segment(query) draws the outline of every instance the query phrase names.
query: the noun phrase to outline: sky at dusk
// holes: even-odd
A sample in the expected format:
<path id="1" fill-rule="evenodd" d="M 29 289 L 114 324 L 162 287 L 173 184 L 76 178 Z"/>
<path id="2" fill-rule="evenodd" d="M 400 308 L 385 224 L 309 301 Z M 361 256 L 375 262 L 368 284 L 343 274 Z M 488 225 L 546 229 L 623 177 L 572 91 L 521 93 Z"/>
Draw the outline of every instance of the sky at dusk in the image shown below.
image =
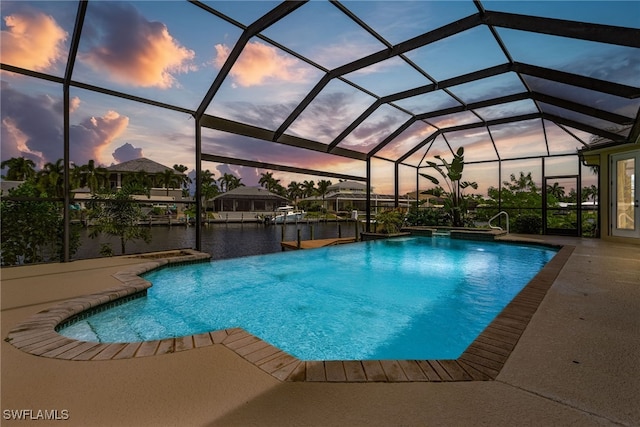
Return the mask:
<path id="1" fill-rule="evenodd" d="M 195 111 L 247 25 L 280 3 L 269 1 L 203 1 L 231 19 L 230 23 L 186 1 L 89 1 L 72 80 Z M 249 41 L 205 112 L 207 114 L 275 131 L 327 71 L 387 48 L 328 1 L 311 1 Z M 343 76 L 358 87 L 333 78 L 284 133 L 328 145 L 379 97 L 432 83 L 410 63 L 414 63 L 437 81 L 509 62 L 488 28 L 482 25 Z M 195 123 L 191 115 L 71 86 L 70 125 L 71 162 L 82 165 L 92 159 L 105 166 L 144 156 L 165 165 L 184 164 L 194 171 Z M 527 87 L 629 117 L 636 116 L 640 102 L 529 76 L 525 82 L 510 72 L 400 100 L 393 105 L 382 105 L 340 143 L 339 147 L 366 154 L 412 116 L 459 105 L 524 92 Z M 61 84 L 1 71 L 1 160 L 22 156 L 30 158 L 40 167 L 63 157 L 63 96 Z M 60 78 L 64 77 L 78 4 L 74 1 L 2 1 L 1 63 Z M 440 136 L 405 160 L 413 166 L 438 154 L 450 157 L 450 148 L 464 147 L 467 162 L 574 153 L 593 135 L 537 118 L 512 124 L 473 128 Z M 498 33 L 516 61 L 640 87 L 640 49 L 499 28 Z M 354 13 L 392 45 L 479 12 L 472 1 L 439 2 L 435 1 L 346 1 L 341 4 Z M 367 165 L 361 161 L 203 128 L 202 151 L 209 154 L 364 177 Z M 617 125 L 527 99 L 415 122 L 376 155 L 395 161 L 440 128 L 538 112 L 538 108 L 591 125 L 613 128 Z M 640 28 L 640 1 L 608 2 L 590 1 L 503 2 L 483 1 L 484 9 L 628 27 Z M 378 193 L 393 193 L 393 162 L 373 160 L 373 185 Z M 202 167 L 217 174 L 234 173 L 247 185 L 256 185 L 263 170 L 204 162 Z M 484 194 L 488 186 L 498 184 L 497 164 L 469 165 L 469 179 L 478 181 Z M 415 190 L 416 169 L 401 167 L 401 193 Z M 503 162 L 505 172 L 539 168 L 539 161 Z M 326 178 L 275 172 L 282 181 Z M 297 52 L 309 61 L 303 61 L 278 46 Z M 570 168 L 577 168 L 572 157 Z"/>

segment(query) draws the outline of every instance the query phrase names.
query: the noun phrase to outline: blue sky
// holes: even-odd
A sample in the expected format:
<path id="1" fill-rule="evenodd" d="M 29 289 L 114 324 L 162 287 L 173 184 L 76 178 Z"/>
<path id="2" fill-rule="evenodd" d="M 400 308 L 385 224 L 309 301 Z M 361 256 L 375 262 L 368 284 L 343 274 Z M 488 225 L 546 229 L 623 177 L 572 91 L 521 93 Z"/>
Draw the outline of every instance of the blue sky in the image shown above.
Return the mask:
<path id="1" fill-rule="evenodd" d="M 243 29 L 184 1 L 90 1 L 72 79 L 195 111 L 241 33 Z M 262 33 L 250 40 L 205 113 L 275 131 L 325 72 L 386 48 L 383 43 L 363 30 L 331 3 L 312 0 Z M 344 76 L 356 87 L 337 79 L 331 81 L 287 130 L 287 134 L 329 144 L 378 97 L 431 83 L 428 76 L 438 81 L 507 62 L 507 58 L 486 26 L 477 27 Z M 185 164 L 193 171 L 195 122 L 190 115 L 71 87 L 71 161 L 81 164 L 93 159 L 104 166 L 143 156 L 167 165 Z M 418 114 L 459 105 L 454 96 L 467 103 L 524 91 L 524 83 L 537 90 L 635 118 L 639 102 L 530 77 L 523 83 L 513 72 L 398 101 L 395 106 L 383 105 L 341 142 L 340 147 L 366 153 L 410 117 L 408 113 Z M 2 71 L 2 160 L 21 155 L 34 159 L 39 166 L 62 157 L 62 86 Z M 2 63 L 63 77 L 77 6 L 77 1 L 20 2 L 2 1 Z M 640 53 L 635 49 L 499 28 L 498 32 L 516 61 L 556 69 L 640 87 Z M 549 154 L 572 153 L 582 145 L 574 136 L 588 142 L 592 135 L 572 128 L 571 134 L 551 123 L 535 120 L 509 125 L 473 129 L 435 138 L 428 155 L 448 154 L 448 146 L 465 146 L 468 161 L 494 160 L 498 158 L 491 137 L 503 159 L 546 153 L 544 133 L 554 138 Z M 392 45 L 478 12 L 472 1 L 346 1 L 341 4 L 354 13 Z M 303 153 L 300 149 L 205 129 L 202 151 L 223 156 L 361 176 L 365 176 L 365 163 L 323 153 Z M 560 1 L 484 1 L 484 9 L 640 28 L 640 2 Z M 443 117 L 414 124 L 377 154 L 394 161 L 440 127 L 445 127 L 537 111 L 534 102 L 526 100 Z M 279 3 L 212 1 L 204 2 L 245 27 Z M 376 161 L 373 184 L 379 192 L 392 192 L 393 167 L 390 162 Z M 204 164 L 218 176 L 229 170 L 241 176 L 247 185 L 255 185 L 261 172 L 251 168 Z M 552 113 L 604 126 L 610 126 L 556 107 L 547 106 Z M 401 191 L 412 191 L 415 186 L 415 171 L 402 171 Z M 487 168 L 476 166 L 485 187 L 497 184 Z M 318 177 L 276 173 L 284 182 Z M 428 146 L 407 159 L 407 163 L 418 165 Z M 309 59 L 308 63 L 279 48 L 278 44 Z M 407 60 L 423 68 L 428 77 L 415 70 Z"/>

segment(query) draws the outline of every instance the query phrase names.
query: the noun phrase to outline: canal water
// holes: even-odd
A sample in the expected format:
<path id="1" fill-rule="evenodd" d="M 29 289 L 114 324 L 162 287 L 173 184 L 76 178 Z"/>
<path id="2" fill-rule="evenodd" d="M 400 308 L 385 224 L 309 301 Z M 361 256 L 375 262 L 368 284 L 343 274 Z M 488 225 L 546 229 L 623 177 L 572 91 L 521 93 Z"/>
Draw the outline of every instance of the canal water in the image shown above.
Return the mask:
<path id="1" fill-rule="evenodd" d="M 302 240 L 310 240 L 312 231 L 315 239 L 343 237 L 355 237 L 355 222 L 318 222 L 280 225 L 268 225 L 253 223 L 245 223 L 211 224 L 203 226 L 201 250 L 212 255 L 212 259 L 224 259 L 277 252 L 281 251 L 281 243 L 284 230 L 284 240 L 293 241 L 297 239 L 298 229 Z M 151 226 L 152 239 L 149 245 L 143 241 L 129 241 L 126 245 L 126 254 L 130 254 L 188 248 L 195 248 L 196 241 L 195 227 L 175 226 Z M 115 255 L 120 255 L 120 244 L 117 238 L 105 236 L 90 238 L 88 229 L 82 229 L 80 237 L 81 245 L 72 259 L 83 259 L 100 257 L 100 248 L 103 243 L 111 245 Z"/>

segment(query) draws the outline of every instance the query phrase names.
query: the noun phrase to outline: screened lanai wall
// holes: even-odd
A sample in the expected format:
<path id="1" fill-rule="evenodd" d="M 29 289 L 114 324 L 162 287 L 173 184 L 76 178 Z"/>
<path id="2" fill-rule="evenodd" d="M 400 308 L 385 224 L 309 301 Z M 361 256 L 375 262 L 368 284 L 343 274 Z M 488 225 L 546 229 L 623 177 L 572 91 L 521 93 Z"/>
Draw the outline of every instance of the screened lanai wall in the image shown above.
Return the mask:
<path id="1" fill-rule="evenodd" d="M 2 1 L 2 162 L 16 158 L 31 159 L 37 171 L 58 163 L 63 180 L 58 194 L 45 196 L 62 207 L 67 224 L 63 244 L 68 261 L 70 203 L 72 198 L 71 165 L 108 165 L 143 156 L 167 165 L 184 164 L 195 179 L 194 203 L 201 210 L 201 171 L 211 168 L 219 175 L 228 170 L 242 177 L 246 185 L 256 185 L 261 172 L 272 172 L 284 182 L 297 177 L 357 180 L 378 192 L 399 195 L 427 190 L 432 185 L 420 176 L 436 155 L 449 159 L 460 146 L 465 148 L 465 179 L 479 183 L 478 194 L 486 198 L 489 187 L 501 189 L 511 174 L 530 173 L 540 187 L 566 176 L 577 177 L 576 190 L 597 181 L 590 168 L 583 166 L 578 153 L 605 146 L 635 144 L 640 133 L 640 2 L 381 1 L 243 2 L 210 1 L 132 2 L 18 2 Z M 200 222 L 196 222 L 198 248 L 201 244 Z"/>

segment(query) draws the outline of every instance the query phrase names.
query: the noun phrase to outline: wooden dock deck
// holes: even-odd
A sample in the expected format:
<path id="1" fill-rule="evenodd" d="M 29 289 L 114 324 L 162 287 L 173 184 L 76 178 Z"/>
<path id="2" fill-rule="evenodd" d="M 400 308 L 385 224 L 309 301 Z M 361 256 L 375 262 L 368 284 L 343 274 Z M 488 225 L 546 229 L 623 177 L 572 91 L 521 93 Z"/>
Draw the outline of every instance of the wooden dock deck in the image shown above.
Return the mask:
<path id="1" fill-rule="evenodd" d="M 299 248 L 297 240 L 291 241 L 282 241 L 281 244 L 283 250 L 288 249 L 311 249 L 316 248 L 336 245 L 349 243 L 353 243 L 358 240 L 354 237 L 346 237 L 342 238 L 317 239 L 313 240 L 301 240 Z"/>

